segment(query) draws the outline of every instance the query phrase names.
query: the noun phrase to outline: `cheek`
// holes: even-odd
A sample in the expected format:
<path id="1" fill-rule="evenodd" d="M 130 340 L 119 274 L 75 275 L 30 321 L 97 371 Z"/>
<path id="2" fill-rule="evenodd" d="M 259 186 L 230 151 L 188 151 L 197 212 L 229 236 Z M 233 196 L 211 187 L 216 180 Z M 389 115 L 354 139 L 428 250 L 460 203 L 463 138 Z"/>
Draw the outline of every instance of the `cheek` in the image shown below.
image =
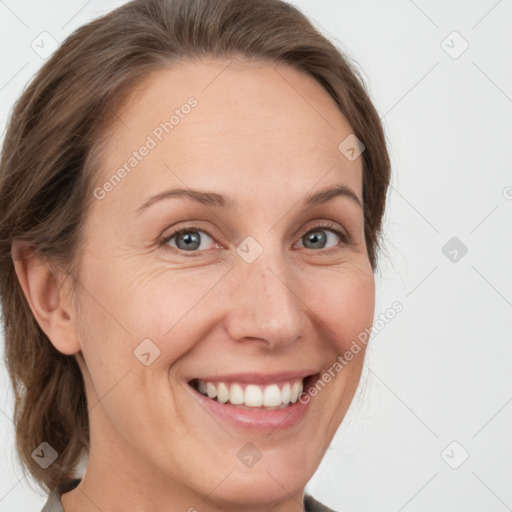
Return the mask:
<path id="1" fill-rule="evenodd" d="M 141 340 L 145 338 L 151 338 L 161 351 L 161 357 L 155 361 L 156 366 L 168 367 L 194 347 L 197 342 L 207 336 L 208 332 L 214 327 L 219 306 L 217 296 L 224 272 L 213 271 L 205 267 L 181 272 L 168 270 L 148 277 L 144 284 L 127 292 L 131 297 L 129 308 L 131 312 L 133 337 Z"/>
<path id="2" fill-rule="evenodd" d="M 100 270 L 91 263 L 98 263 L 91 258 L 84 267 L 87 271 L 82 274 L 80 292 L 80 304 L 76 311 L 78 333 L 86 366 L 85 377 L 92 404 L 101 399 L 104 408 L 121 431 L 137 426 L 137 422 L 143 417 L 130 417 L 129 411 L 125 406 L 145 394 L 151 395 L 151 400 L 146 400 L 148 418 L 164 407 L 172 407 L 174 386 L 169 386 L 169 368 L 192 349 L 197 341 L 203 339 L 215 324 L 217 305 L 215 297 L 215 286 L 221 286 L 224 271 L 216 272 L 198 269 L 184 271 L 142 267 L 133 272 L 121 257 L 115 266 L 110 263 L 114 260 L 103 259 Z M 149 365 L 144 365 L 144 354 L 149 353 Z M 127 415 L 123 420 L 118 419 Z"/>
<path id="3" fill-rule="evenodd" d="M 304 293 L 306 303 L 325 327 L 327 337 L 334 344 L 338 353 L 342 353 L 349 349 L 353 341 L 358 339 L 359 335 L 372 326 L 374 316 L 375 298 L 375 285 L 373 272 L 365 266 L 351 269 L 332 269 L 324 271 L 315 276 L 315 286 L 309 286 Z"/>

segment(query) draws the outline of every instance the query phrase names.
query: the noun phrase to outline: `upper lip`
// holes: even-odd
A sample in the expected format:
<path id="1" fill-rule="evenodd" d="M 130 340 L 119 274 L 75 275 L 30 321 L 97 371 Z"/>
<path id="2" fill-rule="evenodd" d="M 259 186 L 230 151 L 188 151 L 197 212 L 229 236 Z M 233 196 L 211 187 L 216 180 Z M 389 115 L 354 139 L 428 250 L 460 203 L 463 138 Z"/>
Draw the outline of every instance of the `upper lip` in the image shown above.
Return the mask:
<path id="1" fill-rule="evenodd" d="M 188 379 L 188 382 L 195 379 L 210 382 L 240 382 L 257 384 L 276 383 L 283 381 L 287 381 L 291 380 L 304 378 L 318 373 L 318 371 L 313 369 L 306 369 L 306 370 L 282 372 L 270 374 L 258 373 L 254 372 L 230 374 L 211 376 L 197 376 Z"/>

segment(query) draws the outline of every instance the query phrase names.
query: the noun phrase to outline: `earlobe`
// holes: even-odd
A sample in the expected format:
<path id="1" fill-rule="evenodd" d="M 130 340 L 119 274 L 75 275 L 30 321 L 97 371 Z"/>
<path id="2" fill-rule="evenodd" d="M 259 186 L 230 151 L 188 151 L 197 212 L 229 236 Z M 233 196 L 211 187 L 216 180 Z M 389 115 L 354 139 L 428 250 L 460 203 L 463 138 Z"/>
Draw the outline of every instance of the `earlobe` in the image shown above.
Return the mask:
<path id="1" fill-rule="evenodd" d="M 71 303 L 62 292 L 62 280 L 52 268 L 46 256 L 39 253 L 25 242 L 20 240 L 15 240 L 12 244 L 12 258 L 18 280 L 36 321 L 58 351 L 68 355 L 76 354 L 81 349 L 76 333 L 74 317 L 70 309 Z"/>

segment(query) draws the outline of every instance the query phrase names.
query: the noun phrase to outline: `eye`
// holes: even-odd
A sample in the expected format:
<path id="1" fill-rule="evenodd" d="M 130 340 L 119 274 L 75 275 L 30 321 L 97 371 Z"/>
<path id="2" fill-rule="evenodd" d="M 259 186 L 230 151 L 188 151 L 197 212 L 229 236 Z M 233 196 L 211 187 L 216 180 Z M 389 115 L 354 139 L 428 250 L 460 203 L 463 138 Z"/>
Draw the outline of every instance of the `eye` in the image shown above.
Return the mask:
<path id="1" fill-rule="evenodd" d="M 161 245 L 169 245 L 179 250 L 190 252 L 190 251 L 205 250 L 209 248 L 207 246 L 209 242 L 213 242 L 213 238 L 204 231 L 193 227 L 188 227 L 175 232 L 167 236 L 161 241 Z M 169 243 L 175 239 L 175 245 Z"/>
<path id="2" fill-rule="evenodd" d="M 327 223 L 315 227 L 309 230 L 302 236 L 300 240 L 303 241 L 303 247 L 310 249 L 330 249 L 337 246 L 336 238 L 341 239 L 342 242 L 348 243 L 348 237 L 338 229 L 337 229 L 335 224 Z M 326 246 L 330 239 L 333 244 L 327 247 Z M 331 234 L 330 238 L 327 234 Z"/>

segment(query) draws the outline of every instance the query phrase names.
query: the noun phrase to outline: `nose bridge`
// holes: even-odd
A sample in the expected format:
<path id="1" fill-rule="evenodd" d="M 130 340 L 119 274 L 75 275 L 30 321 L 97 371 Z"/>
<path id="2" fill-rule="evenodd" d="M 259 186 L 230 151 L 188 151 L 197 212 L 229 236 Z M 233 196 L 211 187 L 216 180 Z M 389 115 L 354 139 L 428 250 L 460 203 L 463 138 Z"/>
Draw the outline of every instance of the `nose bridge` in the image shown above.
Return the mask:
<path id="1" fill-rule="evenodd" d="M 291 282 L 293 277 L 279 247 L 272 250 L 266 248 L 256 259 L 249 263 L 242 257 L 236 260 L 232 278 L 232 284 L 231 307 L 227 326 L 231 337 L 235 340 L 242 341 L 249 338 L 264 340 L 274 348 L 295 342 L 303 334 L 304 318 L 303 304 L 294 291 Z"/>

